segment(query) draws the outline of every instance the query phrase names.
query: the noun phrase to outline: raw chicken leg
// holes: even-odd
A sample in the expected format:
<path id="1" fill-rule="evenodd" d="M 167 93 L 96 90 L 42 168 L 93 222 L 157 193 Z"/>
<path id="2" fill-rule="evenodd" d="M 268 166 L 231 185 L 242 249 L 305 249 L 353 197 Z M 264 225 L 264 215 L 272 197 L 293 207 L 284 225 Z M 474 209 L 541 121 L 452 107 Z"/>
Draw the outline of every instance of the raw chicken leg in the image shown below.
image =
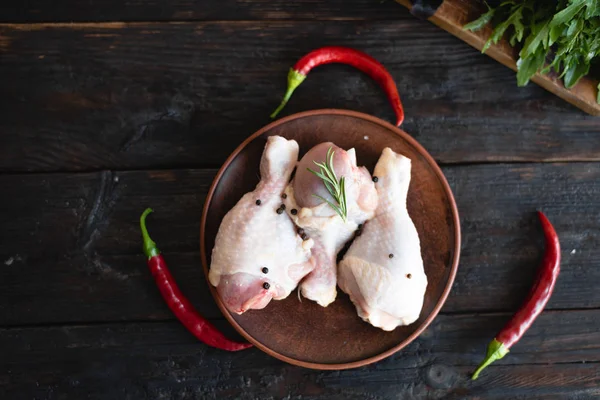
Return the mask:
<path id="1" fill-rule="evenodd" d="M 389 331 L 400 325 L 408 325 L 417 320 L 422 308 L 427 281 L 424 271 L 418 234 L 406 208 L 406 201 L 411 175 L 411 160 L 385 147 L 373 173 L 378 179 L 376 186 L 379 197 L 379 204 L 374 218 L 365 224 L 361 236 L 357 237 L 340 263 L 338 273 L 338 283 L 341 289 L 348 294 L 355 305 L 359 316 L 376 327 Z"/>
<path id="2" fill-rule="evenodd" d="M 212 254 L 212 261 L 209 274 L 210 283 L 217 288 L 218 293 L 230 311 L 240 314 L 250 309 L 260 309 L 265 307 L 272 298 L 278 300 L 286 298 L 302 278 L 313 269 L 310 253 L 310 245 L 312 241 L 303 241 L 297 234 L 293 223 L 287 214 L 275 212 L 282 203 L 281 197 L 297 161 L 299 148 L 297 142 L 277 136 L 270 136 L 267 141 L 260 165 L 261 180 L 253 192 L 247 193 L 225 216 L 219 228 Z"/>
<path id="3" fill-rule="evenodd" d="M 286 210 L 297 225 L 302 228 L 307 236 L 315 242 L 312 251 L 316 268 L 300 283 L 300 290 L 303 296 L 325 307 L 335 300 L 337 294 L 336 287 L 336 258 L 339 251 L 352 236 L 359 224 L 372 217 L 377 206 L 377 194 L 369 172 L 364 168 L 357 167 L 354 149 L 347 152 L 328 141 L 310 149 L 300 162 L 293 182 L 286 189 Z M 313 161 L 324 162 L 329 148 L 334 150 L 333 165 L 338 179 L 344 176 L 346 189 L 347 221 L 343 220 L 331 206 L 314 195 L 320 196 L 335 203 L 325 186 L 322 179 L 307 170 L 320 170 Z"/>

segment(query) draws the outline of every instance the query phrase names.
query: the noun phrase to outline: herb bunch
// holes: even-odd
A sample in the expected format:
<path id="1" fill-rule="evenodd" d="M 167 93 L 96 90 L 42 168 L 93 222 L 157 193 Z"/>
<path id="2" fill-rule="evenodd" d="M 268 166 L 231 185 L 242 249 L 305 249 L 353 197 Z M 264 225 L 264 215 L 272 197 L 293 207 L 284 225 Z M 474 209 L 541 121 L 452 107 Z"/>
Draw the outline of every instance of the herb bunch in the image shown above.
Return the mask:
<path id="1" fill-rule="evenodd" d="M 476 31 L 491 23 L 494 29 L 481 51 L 486 51 L 492 43 L 497 43 L 505 34 L 511 46 L 521 45 L 517 67 L 517 85 L 524 86 L 537 71 L 544 75 L 553 69 L 564 82 L 565 87 L 571 88 L 585 75 L 589 73 L 591 65 L 600 59 L 600 0 L 507 0 L 492 8 L 486 3 L 488 11 L 475 20 L 465 25 L 464 29 Z M 600 104 L 600 83 L 597 100 Z"/>
<path id="2" fill-rule="evenodd" d="M 314 194 L 312 195 L 327 203 L 341 218 L 345 223 L 347 219 L 347 206 L 345 188 L 345 177 L 343 176 L 338 179 L 333 166 L 333 157 L 335 152 L 330 147 L 327 152 L 325 162 L 321 163 L 313 161 L 320 169 L 317 172 L 309 168 L 306 169 L 323 180 L 323 182 L 329 193 L 337 204 L 335 204 L 321 196 Z"/>

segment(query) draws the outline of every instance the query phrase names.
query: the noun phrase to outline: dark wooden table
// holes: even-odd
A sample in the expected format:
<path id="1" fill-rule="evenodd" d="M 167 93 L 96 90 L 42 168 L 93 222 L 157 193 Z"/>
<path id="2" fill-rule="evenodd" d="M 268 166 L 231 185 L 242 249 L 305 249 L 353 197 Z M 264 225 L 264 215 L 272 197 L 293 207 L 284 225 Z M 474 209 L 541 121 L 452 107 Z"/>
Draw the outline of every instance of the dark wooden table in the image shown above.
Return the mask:
<path id="1" fill-rule="evenodd" d="M 600 397 L 600 119 L 588 116 L 535 85 L 517 89 L 514 73 L 428 22 L 418 20 L 393 1 L 355 0 L 234 0 L 206 1 L 172 0 L 10 1 L 0 5 L 0 187 L 0 399 L 83 399 L 202 398 L 213 399 L 592 399 Z M 406 349 L 375 365 L 342 372 L 311 371 L 287 365 L 255 349 L 231 355 L 202 345 L 175 320 L 158 294 L 141 254 L 138 216 L 147 205 L 155 208 L 150 227 L 183 290 L 203 313 L 232 335 L 209 294 L 199 260 L 199 221 L 205 195 L 217 168 L 243 139 L 270 121 L 268 115 L 281 99 L 288 67 L 305 52 L 328 43 L 363 49 L 382 61 L 396 78 L 408 115 L 403 128 L 421 142 L 441 164 L 454 192 L 461 216 L 463 243 L 459 273 L 448 301 L 430 328 Z M 559 231 L 563 252 L 562 274 L 546 311 L 508 357 L 489 368 L 477 382 L 468 379 L 494 334 L 525 297 L 541 257 L 544 244 L 534 210 L 543 209 Z M 347 67 L 330 66 L 314 71 L 291 100 L 284 114 L 325 107 L 354 109 L 392 121 L 393 113 L 374 81 Z"/>

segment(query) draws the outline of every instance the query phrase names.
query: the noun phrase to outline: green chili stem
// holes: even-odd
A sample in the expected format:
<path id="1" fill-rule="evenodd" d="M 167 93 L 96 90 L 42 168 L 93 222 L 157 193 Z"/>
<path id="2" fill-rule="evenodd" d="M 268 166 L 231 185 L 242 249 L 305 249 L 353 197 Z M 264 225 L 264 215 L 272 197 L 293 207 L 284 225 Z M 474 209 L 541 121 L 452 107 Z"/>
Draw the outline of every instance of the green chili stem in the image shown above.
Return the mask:
<path id="1" fill-rule="evenodd" d="M 283 109 L 291 97 L 292 94 L 297 87 L 305 80 L 306 76 L 298 72 L 291 68 L 288 74 L 288 84 L 286 92 L 282 101 L 275 111 L 270 115 L 271 118 L 275 118 L 279 112 Z"/>
<path id="2" fill-rule="evenodd" d="M 488 345 L 487 353 L 485 358 L 474 373 L 472 377 L 473 380 L 477 379 L 481 371 L 489 365 L 495 361 L 500 359 L 504 357 L 509 351 L 504 344 L 495 339 Z"/>
<path id="3" fill-rule="evenodd" d="M 140 227 L 142 232 L 144 253 L 149 259 L 160 254 L 160 252 L 155 243 L 150 237 L 147 230 L 146 225 L 146 217 L 154 211 L 151 208 L 147 208 L 143 213 L 140 218 Z"/>

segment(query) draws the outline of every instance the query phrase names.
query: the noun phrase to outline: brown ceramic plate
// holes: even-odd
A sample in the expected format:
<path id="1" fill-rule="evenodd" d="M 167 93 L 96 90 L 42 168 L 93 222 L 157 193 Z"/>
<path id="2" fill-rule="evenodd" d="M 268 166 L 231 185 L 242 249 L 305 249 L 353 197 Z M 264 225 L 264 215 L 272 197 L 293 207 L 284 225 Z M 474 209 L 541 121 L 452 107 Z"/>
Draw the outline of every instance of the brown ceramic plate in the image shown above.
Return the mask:
<path id="1" fill-rule="evenodd" d="M 446 300 L 457 270 L 460 248 L 460 230 L 457 208 L 447 181 L 431 156 L 409 135 L 389 123 L 365 114 L 343 110 L 317 110 L 297 114 L 281 119 L 263 128 L 244 141 L 231 155 L 219 171 L 208 193 L 201 222 L 201 252 L 204 271 L 208 276 L 210 256 L 221 220 L 243 195 L 254 188 L 259 179 L 259 161 L 268 136 L 277 135 L 296 140 L 300 146 L 300 157 L 313 146 L 324 141 L 331 141 L 344 149 L 355 148 L 359 165 L 365 165 L 371 172 L 383 149 L 388 147 L 412 159 L 412 177 L 408 197 L 408 209 L 420 237 L 425 269 L 429 281 L 420 319 L 411 325 L 388 332 L 375 328 L 360 319 L 348 297 L 338 289 L 337 301 L 325 308 L 305 299 L 300 303 L 295 291 L 283 301 L 272 301 L 264 310 L 251 310 L 240 316 L 229 312 L 220 299 L 214 287 L 208 285 L 224 315 L 239 333 L 261 350 L 288 363 L 315 369 L 344 369 L 362 366 L 388 357 L 410 343 L 430 324 Z"/>

